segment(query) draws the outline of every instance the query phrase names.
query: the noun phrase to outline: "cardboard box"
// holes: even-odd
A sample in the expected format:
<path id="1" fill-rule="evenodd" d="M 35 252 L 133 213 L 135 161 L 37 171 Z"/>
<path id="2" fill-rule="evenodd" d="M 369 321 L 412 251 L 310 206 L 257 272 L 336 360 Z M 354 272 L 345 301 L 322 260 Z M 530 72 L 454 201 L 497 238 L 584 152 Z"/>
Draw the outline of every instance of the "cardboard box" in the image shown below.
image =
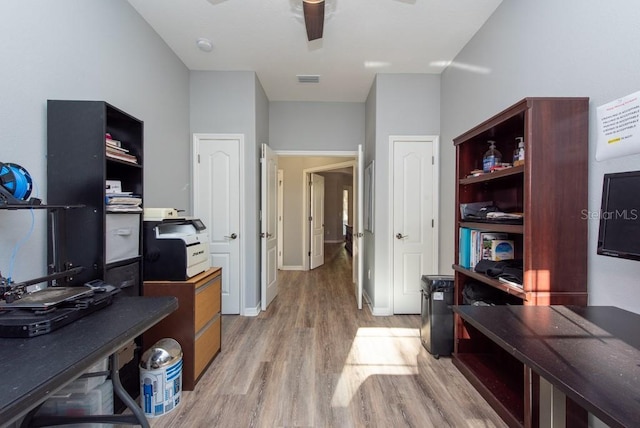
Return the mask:
<path id="1" fill-rule="evenodd" d="M 514 242 L 511 240 L 496 240 L 491 240 L 491 260 L 496 261 L 506 260 L 510 260 L 514 259 Z"/>

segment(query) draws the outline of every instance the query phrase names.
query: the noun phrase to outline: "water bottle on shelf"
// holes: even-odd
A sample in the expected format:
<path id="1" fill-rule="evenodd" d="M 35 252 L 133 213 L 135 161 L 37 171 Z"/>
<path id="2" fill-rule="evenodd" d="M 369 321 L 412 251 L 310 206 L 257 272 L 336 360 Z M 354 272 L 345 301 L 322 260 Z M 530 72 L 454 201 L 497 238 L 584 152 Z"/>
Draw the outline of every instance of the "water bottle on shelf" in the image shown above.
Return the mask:
<path id="1" fill-rule="evenodd" d="M 502 160 L 502 156 L 500 152 L 495 147 L 495 141 L 489 140 L 490 147 L 488 151 L 484 153 L 483 162 L 483 171 L 486 173 L 491 172 L 492 168 L 500 164 Z"/>

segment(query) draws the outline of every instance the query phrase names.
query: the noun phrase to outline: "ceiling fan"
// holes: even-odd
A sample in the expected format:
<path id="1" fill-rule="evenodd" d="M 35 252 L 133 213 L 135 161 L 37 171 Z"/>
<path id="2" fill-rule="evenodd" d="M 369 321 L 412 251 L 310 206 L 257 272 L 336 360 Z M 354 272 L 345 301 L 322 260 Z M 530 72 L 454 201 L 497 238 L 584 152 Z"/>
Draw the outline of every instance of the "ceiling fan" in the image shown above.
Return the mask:
<path id="1" fill-rule="evenodd" d="M 323 34 L 324 21 L 325 17 L 325 0 L 302 0 L 303 6 L 303 11 L 308 41 L 310 41 L 322 38 Z"/>

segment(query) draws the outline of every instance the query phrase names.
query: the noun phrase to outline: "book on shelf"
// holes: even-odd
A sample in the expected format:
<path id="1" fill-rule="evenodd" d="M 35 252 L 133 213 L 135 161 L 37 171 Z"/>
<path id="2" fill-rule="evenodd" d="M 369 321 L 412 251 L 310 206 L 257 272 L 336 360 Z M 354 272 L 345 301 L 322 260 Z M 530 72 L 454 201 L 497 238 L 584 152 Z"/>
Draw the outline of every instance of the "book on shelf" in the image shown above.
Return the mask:
<path id="1" fill-rule="evenodd" d="M 507 240 L 509 234 L 500 232 L 481 232 L 481 254 L 480 259 L 495 260 L 494 255 L 493 240 Z"/>
<path id="2" fill-rule="evenodd" d="M 143 211 L 142 207 L 135 205 L 108 205 L 106 208 L 106 212 L 119 212 L 138 213 L 143 212 Z"/>
<path id="3" fill-rule="evenodd" d="M 129 205 L 138 206 L 142 204 L 142 199 L 137 195 L 121 193 L 115 194 L 106 194 L 105 199 L 105 203 L 108 205 Z"/>
<path id="4" fill-rule="evenodd" d="M 491 260 L 496 260 L 499 252 L 499 257 L 505 261 L 507 256 L 513 258 L 513 241 L 508 241 L 508 233 L 498 232 L 487 232 L 475 229 L 461 227 L 459 231 L 459 262 L 460 266 L 473 270 L 480 260 L 486 259 Z M 498 247 L 499 243 L 510 244 L 511 250 L 510 256 L 503 251 L 504 247 Z"/>
<path id="5" fill-rule="evenodd" d="M 113 145 L 108 142 L 106 142 L 105 147 L 107 151 L 110 151 L 116 153 L 127 153 L 130 151 L 129 150 L 120 146 Z"/>
<path id="6" fill-rule="evenodd" d="M 471 233 L 472 229 L 464 227 L 461 227 L 459 233 L 459 265 L 465 268 L 471 268 L 471 257 L 470 259 L 471 251 Z"/>
<path id="7" fill-rule="evenodd" d="M 522 284 L 510 279 L 508 279 L 504 277 L 498 277 L 498 281 L 509 285 L 512 286 L 522 289 L 524 288 Z"/>
<path id="8" fill-rule="evenodd" d="M 106 144 L 111 145 L 116 147 L 120 147 L 122 146 L 122 142 L 119 140 L 114 139 L 110 133 L 105 133 L 105 140 Z"/>
<path id="9" fill-rule="evenodd" d="M 126 153 L 110 151 L 108 148 L 106 151 L 106 156 L 109 158 L 125 161 L 131 163 L 137 164 L 138 162 L 137 157 Z"/>

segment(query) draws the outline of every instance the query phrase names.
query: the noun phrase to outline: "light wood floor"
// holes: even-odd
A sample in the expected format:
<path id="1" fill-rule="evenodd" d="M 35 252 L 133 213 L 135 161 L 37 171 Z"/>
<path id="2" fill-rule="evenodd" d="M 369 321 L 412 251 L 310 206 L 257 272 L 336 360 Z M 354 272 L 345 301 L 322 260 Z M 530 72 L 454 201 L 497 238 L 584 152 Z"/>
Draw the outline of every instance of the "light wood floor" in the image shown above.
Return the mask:
<path id="1" fill-rule="evenodd" d="M 368 308 L 357 311 L 351 276 L 351 260 L 340 243 L 326 246 L 325 265 L 310 272 L 279 271 L 279 294 L 267 310 L 256 317 L 223 316 L 222 350 L 199 381 L 194 391 L 183 391 L 182 403 L 171 413 L 150 420 L 152 428 L 175 427 L 489 427 L 504 427 L 502 421 L 451 363 L 449 358 L 434 359 L 419 343 L 419 315 L 380 317 L 373 317 Z"/>

